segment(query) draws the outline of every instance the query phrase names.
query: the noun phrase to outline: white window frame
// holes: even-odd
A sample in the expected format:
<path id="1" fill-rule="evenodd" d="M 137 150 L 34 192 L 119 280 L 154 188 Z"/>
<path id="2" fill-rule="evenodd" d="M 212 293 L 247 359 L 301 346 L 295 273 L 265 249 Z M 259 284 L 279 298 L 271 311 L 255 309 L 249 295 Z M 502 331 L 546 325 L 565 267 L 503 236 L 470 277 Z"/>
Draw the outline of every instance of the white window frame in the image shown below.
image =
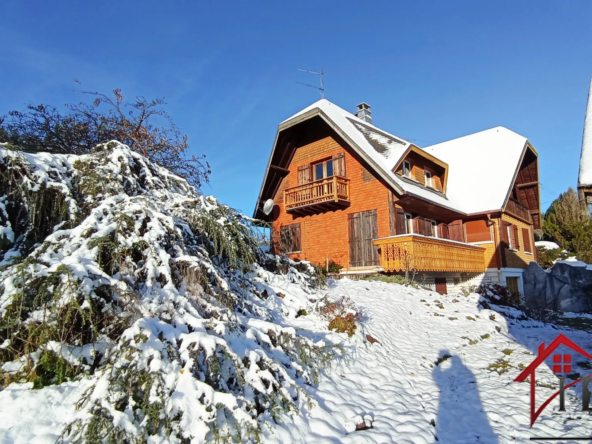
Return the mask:
<path id="1" fill-rule="evenodd" d="M 509 244 L 508 249 L 512 251 L 519 251 L 519 250 L 515 248 L 516 241 L 513 237 L 513 235 L 512 231 L 513 225 L 508 225 L 507 228 L 508 234 L 508 238 Z"/>
<path id="2" fill-rule="evenodd" d="M 413 227 L 413 217 L 411 213 L 404 213 L 405 221 L 406 234 L 414 234 Z"/>
<path id="3" fill-rule="evenodd" d="M 429 187 L 433 188 L 433 184 L 432 173 L 426 169 L 425 171 L 424 169 L 424 175 L 425 185 Z"/>
<path id="4" fill-rule="evenodd" d="M 437 238 L 438 238 L 438 225 L 436 221 L 434 220 L 430 220 L 430 222 L 432 230 L 432 237 Z"/>
<path id="5" fill-rule="evenodd" d="M 402 164 L 403 165 L 402 168 L 403 176 L 411 178 L 411 165 L 409 161 L 405 160 L 404 160 Z"/>

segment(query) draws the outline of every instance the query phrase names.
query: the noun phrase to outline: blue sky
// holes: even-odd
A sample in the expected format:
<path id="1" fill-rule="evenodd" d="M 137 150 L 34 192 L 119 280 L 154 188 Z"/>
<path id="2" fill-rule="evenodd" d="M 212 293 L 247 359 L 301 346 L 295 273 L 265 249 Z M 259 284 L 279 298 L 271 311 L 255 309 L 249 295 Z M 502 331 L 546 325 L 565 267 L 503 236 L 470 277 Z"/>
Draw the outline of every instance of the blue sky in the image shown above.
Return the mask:
<path id="1" fill-rule="evenodd" d="M 205 154 L 212 165 L 211 183 L 203 191 L 251 215 L 279 122 L 320 98 L 318 91 L 299 85 L 295 81 L 314 83 L 317 79 L 296 69 L 325 70 L 326 98 L 352 112 L 360 101 L 371 103 L 375 125 L 424 147 L 501 124 L 529 138 L 538 151 L 543 209 L 561 192 L 576 184 L 584 115 L 592 65 L 592 1 L 395 1 L 201 2 L 125 1 L 25 1 L 4 0 L 0 6 L 0 115 L 31 102 L 59 105 L 80 100 L 72 79 L 81 79 L 84 89 L 105 92 L 121 87 L 125 96 L 165 97 L 170 115 L 188 136 L 194 154 Z"/>

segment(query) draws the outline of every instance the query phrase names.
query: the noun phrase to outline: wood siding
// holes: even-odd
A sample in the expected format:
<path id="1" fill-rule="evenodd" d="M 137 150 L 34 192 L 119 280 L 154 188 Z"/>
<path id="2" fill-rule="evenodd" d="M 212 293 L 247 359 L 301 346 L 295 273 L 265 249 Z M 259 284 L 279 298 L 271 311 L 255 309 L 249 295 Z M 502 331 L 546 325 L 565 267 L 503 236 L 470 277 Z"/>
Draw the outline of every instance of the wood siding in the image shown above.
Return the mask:
<path id="1" fill-rule="evenodd" d="M 308 260 L 314 263 L 325 264 L 327 258 L 345 267 L 350 267 L 348 214 L 371 210 L 376 210 L 377 228 L 377 237 L 385 237 L 390 235 L 389 196 L 388 188 L 378 179 L 367 181 L 363 180 L 363 165 L 360 160 L 345 143 L 338 142 L 337 137 L 329 136 L 297 147 L 288 168 L 291 172 L 283 179 L 273 201 L 278 207 L 274 209 L 273 236 L 274 247 L 278 239 L 281 226 L 296 223 L 301 223 L 301 253 L 287 255 L 294 259 Z M 321 212 L 305 216 L 291 214 L 286 212 L 282 198 L 284 189 L 298 185 L 298 167 L 305 164 L 310 164 L 320 160 L 330 158 L 343 152 L 343 166 L 349 182 L 350 205 L 346 207 L 335 210 Z"/>
<path id="2" fill-rule="evenodd" d="M 534 228 L 537 229 L 541 228 L 540 207 L 540 195 L 538 177 L 538 159 L 534 152 L 529 147 L 526 151 L 518 172 L 515 182 L 512 187 L 511 198 L 519 202 L 527 208 L 532 218 Z"/>
<path id="3" fill-rule="evenodd" d="M 512 216 L 505 213 L 502 216 L 502 223 L 511 224 L 511 229 L 513 236 L 516 236 L 517 242 L 516 248 L 514 249 L 505 248 L 505 245 L 510 245 L 510 239 L 507 233 L 507 227 L 502 227 L 499 232 L 504 236 L 505 244 L 502 250 L 505 260 L 505 266 L 509 268 L 527 268 L 530 262 L 536 260 L 534 254 L 525 251 L 524 234 L 528 233 L 529 238 L 527 241 L 530 245 L 534 245 L 533 231 L 532 232 L 531 226 Z M 522 230 L 526 228 L 526 232 Z"/>

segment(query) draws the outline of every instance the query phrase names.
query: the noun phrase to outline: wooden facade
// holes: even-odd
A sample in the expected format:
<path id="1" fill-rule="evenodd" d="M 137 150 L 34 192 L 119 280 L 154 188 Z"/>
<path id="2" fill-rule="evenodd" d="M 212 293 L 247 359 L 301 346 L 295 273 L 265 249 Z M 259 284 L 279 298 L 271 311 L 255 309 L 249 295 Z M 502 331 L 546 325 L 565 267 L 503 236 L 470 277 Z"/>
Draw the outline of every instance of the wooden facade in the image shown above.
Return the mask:
<path id="1" fill-rule="evenodd" d="M 320 264 L 332 261 L 347 269 L 379 269 L 386 273 L 419 272 L 479 274 L 491 269 L 524 269 L 536 256 L 533 232 L 539 222 L 538 172 L 536 152 L 530 149 L 525 150 L 517 170 L 514 184 L 508 184 L 509 190 L 504 207 L 481 214 L 465 214 L 425 199 L 402 193 L 391 185 L 369 160 L 360 155 L 343 135 L 317 117 L 299 119 L 294 125 L 287 125 L 279 132 L 263 186 L 260 199 L 273 198 L 274 208 L 268 217 L 256 211 L 256 215 L 272 223 L 273 249 L 295 259 Z M 410 144 L 391 172 L 445 199 L 448 165 Z"/>

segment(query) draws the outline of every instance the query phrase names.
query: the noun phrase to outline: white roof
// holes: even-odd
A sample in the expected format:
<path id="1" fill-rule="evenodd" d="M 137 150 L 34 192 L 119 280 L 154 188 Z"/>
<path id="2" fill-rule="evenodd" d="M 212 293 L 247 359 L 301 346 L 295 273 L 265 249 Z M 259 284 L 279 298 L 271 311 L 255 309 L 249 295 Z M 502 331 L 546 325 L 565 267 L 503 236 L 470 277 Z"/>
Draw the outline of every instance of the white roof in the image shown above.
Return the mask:
<path id="1" fill-rule="evenodd" d="M 591 80 L 584 126 L 579 173 L 578 186 L 592 186 L 592 80 Z"/>
<path id="2" fill-rule="evenodd" d="M 398 137 L 388 133 L 363 120 L 325 99 L 321 99 L 289 118 L 285 120 L 282 124 L 290 121 L 314 109 L 319 109 L 325 113 L 329 118 L 351 137 L 356 144 L 375 160 L 381 164 L 387 170 L 391 170 L 397 163 L 410 145 L 410 143 Z"/>
<path id="3" fill-rule="evenodd" d="M 408 180 L 403 179 L 392 171 L 411 144 L 368 123 L 325 99 L 321 99 L 282 122 L 279 128 L 314 110 L 319 110 L 348 139 L 352 146 L 372 161 L 380 169 L 382 174 L 395 188 L 445 207 L 467 214 L 498 210 L 502 208 L 522 155 L 527 139 L 503 127 L 495 128 L 432 146 L 423 150 L 449 165 L 447 190 L 445 195 Z"/>
<path id="4" fill-rule="evenodd" d="M 504 127 L 498 127 L 428 147 L 424 148 L 425 151 L 441 159 L 449 165 L 448 180 L 446 195 L 454 207 L 465 213 L 479 213 L 503 208 L 509 190 L 514 178 L 527 142 L 526 138 Z"/>

